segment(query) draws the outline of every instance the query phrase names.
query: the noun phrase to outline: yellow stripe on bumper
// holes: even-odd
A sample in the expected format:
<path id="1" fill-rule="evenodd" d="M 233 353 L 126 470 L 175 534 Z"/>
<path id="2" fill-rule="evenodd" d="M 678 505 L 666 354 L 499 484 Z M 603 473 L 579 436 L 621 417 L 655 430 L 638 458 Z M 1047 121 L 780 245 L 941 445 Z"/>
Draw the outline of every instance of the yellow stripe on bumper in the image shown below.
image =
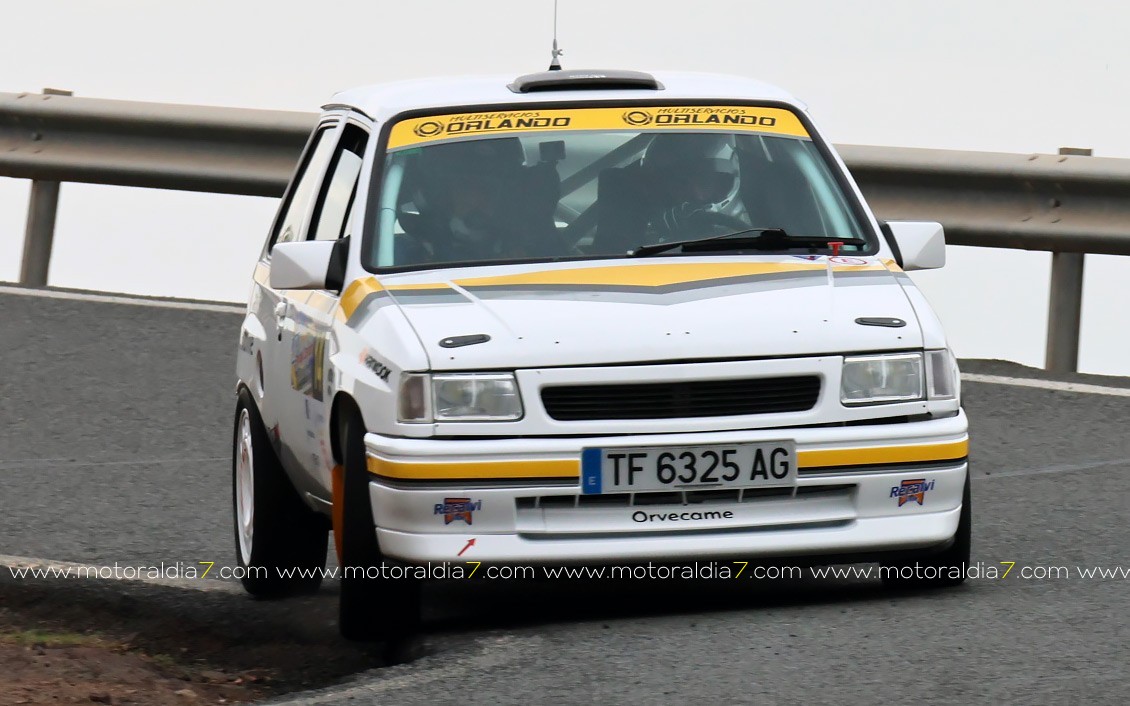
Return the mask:
<path id="1" fill-rule="evenodd" d="M 907 445 L 901 446 L 798 450 L 798 468 L 814 468 L 930 462 L 961 459 L 968 455 L 968 439 L 958 441 L 942 443 Z"/>
<path id="2" fill-rule="evenodd" d="M 567 478 L 580 477 L 580 462 L 576 460 L 530 460 L 454 462 L 402 462 L 370 457 L 368 461 L 368 469 L 371 473 L 387 478 L 437 480 L 452 479 Z"/>
<path id="3" fill-rule="evenodd" d="M 376 475 L 389 478 L 413 480 L 453 480 L 470 479 L 479 480 L 502 479 L 574 478 L 580 476 L 580 460 L 528 460 L 449 462 L 422 462 L 394 461 L 370 457 L 367 470 Z M 968 440 L 950 442 L 897 446 L 804 450 L 798 450 L 798 465 L 800 469 L 854 466 L 867 466 L 963 459 L 968 455 Z"/>

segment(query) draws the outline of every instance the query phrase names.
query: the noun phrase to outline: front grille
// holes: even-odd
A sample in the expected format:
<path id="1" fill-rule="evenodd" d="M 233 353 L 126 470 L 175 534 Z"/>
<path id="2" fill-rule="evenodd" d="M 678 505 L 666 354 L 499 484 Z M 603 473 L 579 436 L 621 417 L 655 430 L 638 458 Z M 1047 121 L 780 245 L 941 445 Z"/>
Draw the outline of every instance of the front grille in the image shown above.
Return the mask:
<path id="1" fill-rule="evenodd" d="M 562 421 L 643 419 L 660 419 L 731 416 L 805 411 L 814 407 L 820 392 L 820 378 L 814 375 L 784 377 L 677 382 L 543 387 L 541 395 L 543 404 L 551 418 Z"/>

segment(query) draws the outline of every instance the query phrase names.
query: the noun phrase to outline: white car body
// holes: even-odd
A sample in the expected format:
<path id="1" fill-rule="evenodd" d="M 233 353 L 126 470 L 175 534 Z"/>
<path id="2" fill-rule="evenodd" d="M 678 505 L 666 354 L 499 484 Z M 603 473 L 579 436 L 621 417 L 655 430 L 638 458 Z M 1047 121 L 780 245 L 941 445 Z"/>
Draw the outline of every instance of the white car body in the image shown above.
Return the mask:
<path id="1" fill-rule="evenodd" d="M 843 164 L 809 120 L 803 105 L 780 89 L 747 79 L 712 75 L 656 73 L 664 90 L 602 89 L 517 93 L 507 88 L 510 77 L 423 80 L 357 89 L 336 95 L 322 114 L 320 126 L 330 143 L 349 124 L 369 133 L 347 232 L 350 238 L 340 291 L 315 285 L 322 273 L 304 266 L 329 257 L 329 240 L 322 256 L 273 257 L 269 246 L 258 263 L 238 349 L 237 384 L 250 390 L 289 478 L 310 507 L 329 516 L 335 503 L 335 416 L 343 399 L 353 400 L 364 416 L 374 530 L 385 555 L 402 561 L 599 562 L 788 557 L 854 557 L 943 546 L 957 531 L 968 470 L 967 421 L 957 397 L 855 406 L 840 402 L 844 357 L 891 352 L 945 351 L 948 347 L 940 321 L 905 272 Z M 866 256 L 707 253 L 674 257 L 585 259 L 372 272 L 363 266 L 364 229 L 375 220 L 375 183 L 393 124 L 430 113 L 537 110 L 540 104 L 629 107 L 647 101 L 676 105 L 770 105 L 796 114 L 806 125 L 879 244 Z M 795 445 L 796 479 L 786 492 L 714 496 L 680 489 L 654 505 L 641 492 L 597 501 L 580 487 L 584 449 L 684 447 L 782 441 Z M 547 413 L 541 391 L 558 386 L 751 380 L 799 375 L 817 376 L 820 393 L 809 410 L 734 415 L 570 420 Z M 522 416 L 514 421 L 405 422 L 398 419 L 398 396 L 405 373 L 444 372 L 513 372 L 521 395 Z M 937 224 L 904 224 L 907 256 L 928 267 L 945 257 Z M 290 217 L 299 242 L 313 221 L 312 207 Z M 482 342 L 450 348 L 441 342 L 457 336 L 490 337 Z M 901 320 L 899 327 L 857 323 L 872 316 Z"/>

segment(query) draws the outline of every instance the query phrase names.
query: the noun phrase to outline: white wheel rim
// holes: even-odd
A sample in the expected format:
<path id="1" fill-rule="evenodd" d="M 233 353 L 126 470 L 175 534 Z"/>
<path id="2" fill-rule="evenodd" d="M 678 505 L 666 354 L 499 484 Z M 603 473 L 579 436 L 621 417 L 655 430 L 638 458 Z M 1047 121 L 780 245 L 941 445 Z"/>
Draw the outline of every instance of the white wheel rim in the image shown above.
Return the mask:
<path id="1" fill-rule="evenodd" d="M 250 566 L 252 550 L 254 510 L 254 479 L 252 435 L 251 423 L 248 409 L 241 410 L 236 447 L 235 476 L 236 520 L 240 554 L 244 566 Z"/>

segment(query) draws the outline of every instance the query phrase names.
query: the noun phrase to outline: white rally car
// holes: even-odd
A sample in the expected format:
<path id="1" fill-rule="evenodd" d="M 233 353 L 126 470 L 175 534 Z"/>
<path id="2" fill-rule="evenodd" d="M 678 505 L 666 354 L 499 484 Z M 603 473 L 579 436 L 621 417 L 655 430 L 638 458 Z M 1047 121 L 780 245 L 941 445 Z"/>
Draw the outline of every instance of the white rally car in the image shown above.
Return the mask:
<path id="1" fill-rule="evenodd" d="M 550 71 L 532 75 L 411 81 L 345 91 L 326 105 L 284 198 L 259 262 L 240 336 L 233 467 L 236 540 L 246 588 L 258 596 L 316 589 L 332 527 L 342 568 L 340 629 L 347 637 L 368 638 L 402 630 L 418 612 L 419 581 L 381 573 L 386 567 L 468 561 L 525 564 L 804 560 L 825 563 L 879 560 L 906 579 L 940 586 L 960 583 L 971 550 L 967 420 L 960 406 L 958 369 L 935 313 L 904 271 L 944 265 L 944 239 L 938 223 L 878 223 L 843 164 L 797 100 L 778 89 L 746 78 L 670 73 Z"/>

